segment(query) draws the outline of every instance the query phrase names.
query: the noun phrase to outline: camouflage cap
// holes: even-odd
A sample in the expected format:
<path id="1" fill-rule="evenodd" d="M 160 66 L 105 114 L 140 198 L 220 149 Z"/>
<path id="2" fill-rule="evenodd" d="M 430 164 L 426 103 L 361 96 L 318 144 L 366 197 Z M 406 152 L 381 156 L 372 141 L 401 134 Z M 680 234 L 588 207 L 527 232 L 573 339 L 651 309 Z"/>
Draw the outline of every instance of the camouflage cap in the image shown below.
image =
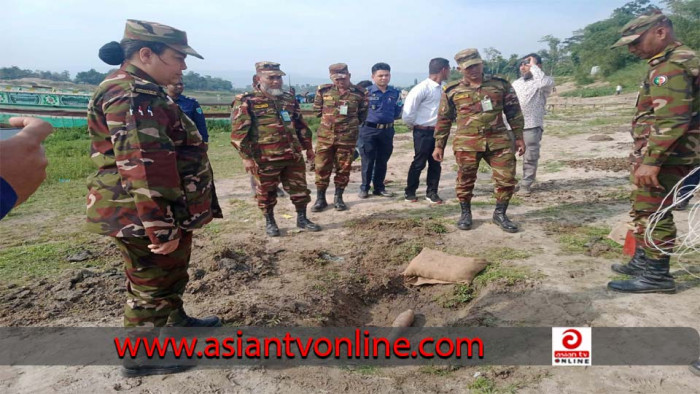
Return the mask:
<path id="1" fill-rule="evenodd" d="M 128 39 L 145 41 L 160 42 L 181 53 L 194 56 L 203 60 L 203 57 L 192 48 L 188 44 L 186 32 L 174 28 L 169 26 L 153 22 L 134 20 L 127 20 L 123 39 Z"/>
<path id="2" fill-rule="evenodd" d="M 464 69 L 472 65 L 479 64 L 483 63 L 483 62 L 477 49 L 473 48 L 469 48 L 461 51 L 456 54 L 454 58 L 457 63 L 460 67 L 460 68 Z"/>
<path id="3" fill-rule="evenodd" d="M 257 73 L 264 73 L 267 75 L 279 76 L 283 76 L 287 75 L 280 69 L 280 64 L 275 62 L 262 61 L 255 64 L 255 68 Z"/>
<path id="4" fill-rule="evenodd" d="M 329 66 L 329 70 L 330 76 L 331 79 L 342 78 L 347 77 L 349 73 L 347 64 L 343 63 L 336 63 L 338 64 L 333 64 Z"/>
<path id="5" fill-rule="evenodd" d="M 646 31 L 663 21 L 667 20 L 667 17 L 659 11 L 656 11 L 652 13 L 640 16 L 627 23 L 621 30 L 622 37 L 610 47 L 613 48 L 631 44 L 641 36 Z"/>

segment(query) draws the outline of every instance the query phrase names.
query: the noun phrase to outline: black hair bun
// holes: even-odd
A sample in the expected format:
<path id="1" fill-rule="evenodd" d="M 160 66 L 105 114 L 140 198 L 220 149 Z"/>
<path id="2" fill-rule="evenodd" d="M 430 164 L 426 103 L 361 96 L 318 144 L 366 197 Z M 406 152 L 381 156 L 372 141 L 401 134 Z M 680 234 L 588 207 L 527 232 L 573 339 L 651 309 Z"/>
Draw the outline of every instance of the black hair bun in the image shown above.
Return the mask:
<path id="1" fill-rule="evenodd" d="M 120 44 L 116 41 L 112 41 L 102 46 L 99 51 L 98 55 L 101 60 L 110 65 L 121 65 L 125 59 L 125 55 L 123 50 Z"/>

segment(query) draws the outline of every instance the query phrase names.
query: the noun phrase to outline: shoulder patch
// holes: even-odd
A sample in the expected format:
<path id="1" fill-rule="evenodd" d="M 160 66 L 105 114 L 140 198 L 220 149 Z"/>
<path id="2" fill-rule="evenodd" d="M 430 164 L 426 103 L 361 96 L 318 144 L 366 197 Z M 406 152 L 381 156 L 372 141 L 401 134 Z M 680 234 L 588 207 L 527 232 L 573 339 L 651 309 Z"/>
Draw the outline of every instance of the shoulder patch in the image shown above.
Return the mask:
<path id="1" fill-rule="evenodd" d="M 333 84 L 323 84 L 318 86 L 318 90 L 325 90 L 329 89 L 333 87 Z"/>
<path id="2" fill-rule="evenodd" d="M 444 91 L 447 92 L 460 84 L 460 81 L 458 80 L 446 84 L 443 88 Z"/>
<path id="3" fill-rule="evenodd" d="M 658 75 L 660 76 L 656 76 L 653 80 L 653 84 L 657 86 L 661 86 L 665 84 L 668 80 L 668 77 L 664 75 Z"/>

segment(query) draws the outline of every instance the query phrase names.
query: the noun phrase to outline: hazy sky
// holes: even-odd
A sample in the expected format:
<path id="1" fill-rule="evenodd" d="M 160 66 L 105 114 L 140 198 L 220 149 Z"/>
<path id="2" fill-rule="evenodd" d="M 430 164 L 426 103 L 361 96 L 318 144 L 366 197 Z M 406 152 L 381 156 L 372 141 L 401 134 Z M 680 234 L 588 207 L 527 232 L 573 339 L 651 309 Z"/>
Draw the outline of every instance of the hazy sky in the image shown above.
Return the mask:
<path id="1" fill-rule="evenodd" d="M 292 79 L 327 78 L 327 65 L 337 62 L 347 62 L 355 82 L 367 78 L 372 64 L 382 61 L 390 64 L 395 78 L 407 78 L 407 74 L 427 74 L 427 62 L 434 57 L 444 57 L 452 61 L 455 53 L 462 49 L 495 47 L 506 57 L 512 53 L 522 55 L 546 47 L 538 40 L 549 33 L 561 39 L 570 37 L 573 31 L 606 17 L 629 0 L 480 0 L 449 1 L 445 0 L 401 1 L 388 0 L 322 1 L 307 0 L 189 1 L 173 0 L 109 1 L 89 0 L 3 0 L 3 19 L 0 46 L 5 49 L 0 66 L 58 71 L 67 70 L 72 74 L 93 68 L 104 72 L 111 67 L 98 60 L 97 51 L 102 44 L 122 38 L 125 20 L 129 18 L 160 22 L 187 31 L 190 45 L 206 59 L 188 58 L 189 70 L 230 79 L 239 74 L 252 74 L 256 60 L 278 61 Z"/>

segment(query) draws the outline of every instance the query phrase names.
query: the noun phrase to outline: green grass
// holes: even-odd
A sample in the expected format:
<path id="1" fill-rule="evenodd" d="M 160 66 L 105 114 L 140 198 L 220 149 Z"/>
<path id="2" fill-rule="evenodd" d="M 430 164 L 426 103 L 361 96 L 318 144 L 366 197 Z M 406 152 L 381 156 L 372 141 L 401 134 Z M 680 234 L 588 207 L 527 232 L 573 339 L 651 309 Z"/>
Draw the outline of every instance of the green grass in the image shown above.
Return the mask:
<path id="1" fill-rule="evenodd" d="M 430 365 L 426 366 L 419 367 L 419 372 L 424 374 L 442 377 L 448 376 L 460 368 L 457 366 L 441 366 Z"/>
<path id="2" fill-rule="evenodd" d="M 444 295 L 446 296 L 439 297 L 438 301 L 443 308 L 457 308 L 472 301 L 476 297 L 476 293 L 473 287 L 469 285 L 463 284 L 458 284 L 454 286 L 452 294 L 450 296 Z"/>
<path id="3" fill-rule="evenodd" d="M 76 263 L 67 262 L 66 258 L 70 255 L 85 249 L 71 240 L 60 241 L 10 247 L 0 250 L 0 275 L 5 282 L 21 284 L 53 276 L 68 268 L 82 268 L 102 266 L 107 258 L 101 257 L 82 262 Z"/>
<path id="4" fill-rule="evenodd" d="M 610 259 L 622 257 L 622 247 L 614 241 L 606 238 L 610 231 L 608 227 L 586 226 L 573 226 L 557 225 L 555 224 L 548 226 L 548 230 L 556 235 L 563 251 L 572 254 L 583 254 L 589 251 L 592 244 L 597 243 L 601 243 L 605 246 L 609 247 L 610 250 L 604 252 L 599 256 Z"/>
<path id="5" fill-rule="evenodd" d="M 564 162 L 557 160 L 550 160 L 542 164 L 541 168 L 547 173 L 553 173 L 561 171 L 562 169 L 566 167 L 566 165 Z"/>
<path id="6" fill-rule="evenodd" d="M 582 97 L 580 98 L 596 97 L 614 95 L 615 93 L 616 86 L 600 86 L 598 87 L 586 87 L 580 88 L 565 92 L 560 94 L 560 96 L 565 97 Z"/>
<path id="7" fill-rule="evenodd" d="M 479 394 L 502 394 L 508 393 L 508 394 L 517 392 L 518 386 L 514 384 L 511 384 L 505 387 L 498 387 L 496 383 L 492 379 L 483 376 L 479 376 L 472 382 L 468 386 L 470 393 Z"/>

